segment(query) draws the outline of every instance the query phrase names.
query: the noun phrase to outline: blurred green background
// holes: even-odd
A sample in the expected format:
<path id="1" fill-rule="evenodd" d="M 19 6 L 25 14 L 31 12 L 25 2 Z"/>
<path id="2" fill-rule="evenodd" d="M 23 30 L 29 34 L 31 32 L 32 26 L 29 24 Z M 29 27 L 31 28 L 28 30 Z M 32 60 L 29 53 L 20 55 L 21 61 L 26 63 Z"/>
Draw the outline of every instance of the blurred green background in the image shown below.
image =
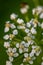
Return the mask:
<path id="1" fill-rule="evenodd" d="M 31 8 L 31 9 L 37 6 L 38 5 L 42 5 L 43 7 L 43 0 L 0 0 L 0 65 L 5 65 L 5 63 L 8 58 L 6 53 L 5 52 L 5 48 L 3 46 L 3 42 L 4 42 L 3 38 L 4 34 L 4 25 L 7 20 L 10 20 L 10 17 L 9 17 L 11 13 L 15 12 L 16 13 L 21 17 L 22 16 L 19 10 L 20 6 L 20 3 L 23 2 L 27 2 Z M 39 58 L 37 58 L 37 59 L 34 63 L 34 65 L 37 65 L 35 64 L 40 65 L 41 60 L 38 59 L 42 57 L 41 56 L 43 55 L 43 53 L 42 53 Z M 19 59 L 17 64 L 16 62 L 17 62 L 17 60 L 14 64 L 15 65 L 19 65 Z M 31 14 L 30 17 L 31 19 Z M 42 47 L 43 47 L 43 46 L 42 45 Z"/>

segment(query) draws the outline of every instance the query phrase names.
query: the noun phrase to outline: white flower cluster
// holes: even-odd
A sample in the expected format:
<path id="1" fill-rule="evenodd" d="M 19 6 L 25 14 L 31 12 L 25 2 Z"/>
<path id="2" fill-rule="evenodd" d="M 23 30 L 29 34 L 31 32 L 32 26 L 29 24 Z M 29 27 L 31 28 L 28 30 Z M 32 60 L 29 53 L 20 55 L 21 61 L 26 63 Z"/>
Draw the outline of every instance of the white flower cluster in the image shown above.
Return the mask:
<path id="1" fill-rule="evenodd" d="M 37 7 L 32 10 L 32 14 L 34 15 L 36 15 L 34 14 L 39 15 L 40 18 L 43 19 L 43 7 L 41 6 L 39 6 Z"/>
<path id="2" fill-rule="evenodd" d="M 5 34 L 3 38 L 4 38 L 5 42 L 4 42 L 4 47 L 7 48 L 6 53 L 7 53 L 7 55 L 9 56 L 9 60 L 8 61 L 6 61 L 6 65 L 12 65 L 12 63 L 15 57 L 18 57 L 20 54 L 23 54 L 24 57 L 23 57 L 23 62 L 20 65 L 24 65 L 25 62 L 27 62 L 27 65 L 29 64 L 33 64 L 33 61 L 36 59 L 36 56 L 39 56 L 41 52 L 41 49 L 40 46 L 37 45 L 37 43 L 35 42 L 34 38 L 35 39 L 35 35 L 37 35 L 37 26 L 39 26 L 41 29 L 43 29 L 43 22 L 41 23 L 37 19 L 33 18 L 31 20 L 25 23 L 23 19 L 20 18 L 17 18 L 19 16 L 14 13 L 13 13 L 10 15 L 10 18 L 11 20 L 15 21 L 14 23 L 10 23 L 10 21 L 8 21 L 5 23 L 5 29 L 4 29 L 4 32 Z M 33 12 L 33 16 L 36 13 L 36 14 L 40 14 L 41 17 L 40 18 L 43 18 L 43 17 L 42 17 L 43 15 L 41 15 L 43 11 L 42 10 L 43 10 L 43 8 L 39 6 L 39 7 L 35 8 L 32 11 Z M 28 5 L 24 5 L 20 10 L 22 14 L 24 14 L 27 13 L 28 9 L 29 9 L 29 6 Z M 18 40 L 20 40 L 20 38 L 17 40 L 16 38 L 17 38 L 17 36 L 21 36 L 24 39 L 19 42 Z M 21 34 L 19 34 L 20 32 L 19 30 L 22 30 L 22 33 Z M 17 23 L 17 25 L 15 25 L 15 22 Z M 23 34 L 24 35 L 25 34 L 25 36 L 20 35 Z M 12 44 L 13 41 L 15 41 L 14 43 Z M 40 64 L 43 65 L 43 62 Z M 15 19 L 17 20 L 15 21 Z M 32 49 L 30 50 L 30 48 Z M 16 39 L 16 41 L 15 40 Z M 16 44 L 15 43 L 16 42 Z M 23 33 L 24 32 L 24 33 Z M 6 33 L 7 33 L 7 34 Z M 14 40 L 13 40 L 14 39 Z"/>

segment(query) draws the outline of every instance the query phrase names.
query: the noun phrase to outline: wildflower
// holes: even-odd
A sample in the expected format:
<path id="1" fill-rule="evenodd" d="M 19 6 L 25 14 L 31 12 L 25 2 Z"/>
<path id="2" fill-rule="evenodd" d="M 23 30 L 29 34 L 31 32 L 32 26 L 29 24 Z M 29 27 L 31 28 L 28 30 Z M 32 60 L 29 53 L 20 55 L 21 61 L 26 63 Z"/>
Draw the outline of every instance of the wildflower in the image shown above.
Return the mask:
<path id="1" fill-rule="evenodd" d="M 13 23 L 9 25 L 11 26 L 10 27 L 11 29 L 15 29 L 16 27 Z"/>
<path id="2" fill-rule="evenodd" d="M 9 30 L 10 25 L 10 21 L 7 21 L 5 25 L 5 27 L 4 32 L 8 32 Z"/>
<path id="3" fill-rule="evenodd" d="M 9 35 L 8 34 L 3 37 L 6 41 L 7 40 L 9 39 Z"/>
<path id="4" fill-rule="evenodd" d="M 11 65 L 13 64 L 9 61 L 6 61 L 6 65 Z"/>
<path id="5" fill-rule="evenodd" d="M 33 26 L 31 29 L 31 33 L 34 34 L 36 34 L 37 33 L 35 29 L 34 28 Z"/>
<path id="6" fill-rule="evenodd" d="M 10 43 L 8 42 L 4 42 L 4 46 L 5 48 L 9 48 L 10 47 Z"/>
<path id="7" fill-rule="evenodd" d="M 29 29 L 25 29 L 25 32 L 28 33 L 29 33 L 30 30 Z"/>
<path id="8" fill-rule="evenodd" d="M 18 32 L 15 28 L 15 30 L 13 30 L 13 34 L 16 35 L 18 34 Z"/>
<path id="9" fill-rule="evenodd" d="M 29 29 L 31 26 L 30 22 L 27 22 L 26 25 Z"/>
<path id="10" fill-rule="evenodd" d="M 24 53 L 24 57 L 28 57 L 28 53 Z"/>
<path id="11" fill-rule="evenodd" d="M 10 57 L 9 55 L 9 61 L 12 62 L 13 62 L 13 57 Z"/>
<path id="12" fill-rule="evenodd" d="M 14 13 L 13 12 L 10 16 L 11 21 L 12 20 L 14 20 L 19 16 Z"/>
<path id="13" fill-rule="evenodd" d="M 29 8 L 29 6 L 27 4 L 23 3 L 22 2 L 20 12 L 23 14 L 27 13 Z"/>
<path id="14" fill-rule="evenodd" d="M 23 19 L 18 18 L 17 21 L 17 23 L 21 24 L 24 23 Z"/>

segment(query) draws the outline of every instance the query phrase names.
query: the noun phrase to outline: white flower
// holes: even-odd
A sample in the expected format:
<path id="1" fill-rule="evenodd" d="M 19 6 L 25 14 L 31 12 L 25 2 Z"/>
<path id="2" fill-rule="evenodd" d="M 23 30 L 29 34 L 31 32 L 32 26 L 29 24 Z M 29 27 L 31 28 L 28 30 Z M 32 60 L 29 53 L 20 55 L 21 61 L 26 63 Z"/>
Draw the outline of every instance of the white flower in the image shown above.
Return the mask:
<path id="1" fill-rule="evenodd" d="M 26 12 L 29 11 L 25 8 L 21 8 L 20 10 L 22 14 L 28 13 Z"/>
<path id="2" fill-rule="evenodd" d="M 21 26 L 17 26 L 18 29 L 25 29 L 25 26 L 19 25 Z"/>
<path id="3" fill-rule="evenodd" d="M 34 15 L 36 10 L 35 7 L 32 11 L 33 16 Z"/>
<path id="4" fill-rule="evenodd" d="M 16 48 L 19 48 L 19 43 L 16 43 Z"/>
<path id="5" fill-rule="evenodd" d="M 32 46 L 32 49 L 36 48 L 38 46 Z"/>
<path id="6" fill-rule="evenodd" d="M 17 53 L 18 52 L 14 53 L 14 57 L 18 57 L 20 55 Z"/>
<path id="7" fill-rule="evenodd" d="M 33 63 L 32 59 L 31 61 L 29 61 L 30 64 L 34 64 Z"/>
<path id="8" fill-rule="evenodd" d="M 41 6 L 37 6 L 39 7 L 33 9 L 32 12 L 33 16 L 35 14 L 39 15 L 42 11 L 42 7 Z"/>
<path id="9" fill-rule="evenodd" d="M 23 52 L 23 51 L 20 47 L 19 49 L 19 53 L 22 54 Z"/>
<path id="10" fill-rule="evenodd" d="M 15 28 L 15 30 L 13 30 L 13 34 L 16 35 L 18 34 L 18 32 Z"/>
<path id="11" fill-rule="evenodd" d="M 18 18 L 17 21 L 17 23 L 22 24 L 24 22 L 23 19 Z"/>
<path id="12" fill-rule="evenodd" d="M 13 12 L 10 16 L 10 19 L 13 20 L 17 18 L 19 16 L 14 13 Z"/>
<path id="13" fill-rule="evenodd" d="M 43 29 L 43 21 L 41 24 L 41 28 Z"/>
<path id="14" fill-rule="evenodd" d="M 25 43 L 24 46 L 28 48 L 29 47 L 29 43 Z"/>
<path id="15" fill-rule="evenodd" d="M 34 52 L 31 52 L 30 55 L 30 57 L 33 57 L 34 56 Z"/>
<path id="16" fill-rule="evenodd" d="M 10 24 L 10 26 L 13 30 L 14 29 L 17 27 L 13 24 Z"/>
<path id="17" fill-rule="evenodd" d="M 37 9 L 40 15 L 41 11 L 42 13 L 43 7 L 42 6 L 38 6 Z"/>
<path id="18" fill-rule="evenodd" d="M 7 52 L 11 52 L 12 50 L 12 48 L 8 48 Z"/>
<path id="19" fill-rule="evenodd" d="M 28 22 L 27 21 L 26 25 L 29 29 L 31 26 L 32 25 Z"/>
<path id="20" fill-rule="evenodd" d="M 24 53 L 24 57 L 28 57 L 28 53 Z"/>
<path id="21" fill-rule="evenodd" d="M 13 64 L 9 61 L 6 61 L 6 65 L 11 65 Z"/>
<path id="22" fill-rule="evenodd" d="M 13 48 L 12 51 L 14 54 L 17 50 L 17 48 Z"/>
<path id="23" fill-rule="evenodd" d="M 35 29 L 32 27 L 31 29 L 31 33 L 34 34 L 36 34 L 37 33 Z"/>
<path id="24" fill-rule="evenodd" d="M 4 32 L 8 32 L 9 31 L 9 27 L 5 27 Z"/>
<path id="25" fill-rule="evenodd" d="M 9 39 L 9 35 L 8 34 L 3 37 L 6 41 L 7 40 Z"/>
<path id="26" fill-rule="evenodd" d="M 8 42 L 4 42 L 4 47 L 6 48 L 10 47 L 10 43 Z"/>
<path id="27" fill-rule="evenodd" d="M 20 12 L 23 14 L 27 13 L 29 8 L 29 7 L 30 6 L 26 5 L 20 9 Z"/>
<path id="28" fill-rule="evenodd" d="M 25 32 L 28 33 L 29 33 L 30 30 L 29 29 L 25 29 Z"/>
<path id="29" fill-rule="evenodd" d="M 41 13 L 40 16 L 41 19 L 43 19 L 43 13 Z"/>
<path id="30" fill-rule="evenodd" d="M 10 57 L 9 55 L 9 59 L 12 63 L 13 60 L 13 57 Z"/>
<path id="31" fill-rule="evenodd" d="M 28 52 L 28 48 L 24 48 L 24 52 Z"/>

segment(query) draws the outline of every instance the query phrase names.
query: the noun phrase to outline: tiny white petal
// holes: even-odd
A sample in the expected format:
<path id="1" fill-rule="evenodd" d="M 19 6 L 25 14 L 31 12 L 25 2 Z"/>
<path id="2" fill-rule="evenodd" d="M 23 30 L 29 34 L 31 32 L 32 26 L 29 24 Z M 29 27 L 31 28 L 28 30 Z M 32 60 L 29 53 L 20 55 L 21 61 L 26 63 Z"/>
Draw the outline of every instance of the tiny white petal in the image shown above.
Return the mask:
<path id="1" fill-rule="evenodd" d="M 9 38 L 9 35 L 5 35 L 3 38 L 6 40 L 10 39 Z"/>
<path id="2" fill-rule="evenodd" d="M 35 29 L 32 27 L 31 29 L 31 33 L 34 34 L 36 34 L 37 33 Z"/>
<path id="3" fill-rule="evenodd" d="M 23 50 L 19 48 L 19 52 L 20 54 L 23 53 Z"/>
<path id="4" fill-rule="evenodd" d="M 16 35 L 18 34 L 18 31 L 17 30 L 13 30 L 13 34 Z"/>
<path id="5" fill-rule="evenodd" d="M 17 23 L 22 24 L 24 22 L 23 19 L 18 18 L 17 21 Z"/>
<path id="6" fill-rule="evenodd" d="M 33 61 L 29 61 L 30 64 L 33 64 Z"/>
<path id="7" fill-rule="evenodd" d="M 19 48 L 19 43 L 16 43 L 16 47 Z"/>
<path id="8" fill-rule="evenodd" d="M 29 44 L 27 43 L 26 42 L 24 46 L 26 47 L 29 47 Z"/>
<path id="9" fill-rule="evenodd" d="M 34 56 L 34 52 L 31 52 L 30 55 L 30 57 L 33 57 Z"/>
<path id="10" fill-rule="evenodd" d="M 13 48 L 12 51 L 14 53 L 18 50 L 15 48 Z"/>
<path id="11" fill-rule="evenodd" d="M 25 32 L 28 33 L 29 33 L 29 29 L 25 29 Z"/>
<path id="12" fill-rule="evenodd" d="M 24 53 L 24 57 L 28 57 L 28 53 Z"/>
<path id="13" fill-rule="evenodd" d="M 13 12 L 10 16 L 10 19 L 13 20 L 17 18 L 19 16 L 14 13 Z"/>
<path id="14" fill-rule="evenodd" d="M 18 53 L 14 53 L 14 57 L 18 57 L 20 55 Z"/>
<path id="15" fill-rule="evenodd" d="M 9 60 L 12 62 L 13 61 L 13 57 L 9 57 Z"/>
<path id="16" fill-rule="evenodd" d="M 28 48 L 24 48 L 24 52 L 28 52 Z"/>
<path id="17" fill-rule="evenodd" d="M 9 27 L 5 27 L 4 32 L 8 32 L 9 31 Z"/>
<path id="18" fill-rule="evenodd" d="M 8 48 L 7 52 L 11 52 L 12 50 L 12 48 Z"/>
<path id="19" fill-rule="evenodd" d="M 32 25 L 28 22 L 27 21 L 26 26 L 30 28 L 31 26 Z"/>
<path id="20" fill-rule="evenodd" d="M 27 11 L 27 8 L 22 8 L 21 7 L 20 12 L 23 14 L 27 13 L 28 9 Z"/>
<path id="21" fill-rule="evenodd" d="M 10 47 L 10 43 L 8 42 L 4 42 L 4 47 L 7 47 L 5 48 Z"/>
<path id="22" fill-rule="evenodd" d="M 43 13 L 41 13 L 40 16 L 41 19 L 43 19 Z"/>
<path id="23" fill-rule="evenodd" d="M 13 24 L 10 24 L 10 27 L 13 29 L 17 27 Z"/>
<path id="24" fill-rule="evenodd" d="M 13 64 L 9 61 L 6 61 L 6 65 L 11 65 Z"/>

